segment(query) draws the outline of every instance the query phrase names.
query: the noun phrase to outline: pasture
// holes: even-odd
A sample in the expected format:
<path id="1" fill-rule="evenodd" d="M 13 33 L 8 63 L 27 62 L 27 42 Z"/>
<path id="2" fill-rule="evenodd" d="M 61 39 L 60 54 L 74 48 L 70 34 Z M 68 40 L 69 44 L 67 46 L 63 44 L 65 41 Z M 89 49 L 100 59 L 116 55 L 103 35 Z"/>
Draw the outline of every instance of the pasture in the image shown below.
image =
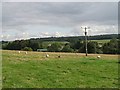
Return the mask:
<path id="1" fill-rule="evenodd" d="M 100 54 L 101 58 L 98 59 L 97 56 L 99 55 L 95 54 L 89 54 L 87 58 L 85 55 L 86 54 L 74 53 L 62 53 L 38 52 L 28 52 L 26 55 L 24 51 L 21 51 L 19 54 L 18 51 L 3 50 L 2 53 L 2 76 L 3 84 L 2 82 L 3 88 L 117 88 L 118 86 L 118 56 L 116 55 L 104 55 Z M 49 54 L 49 57 L 46 57 L 46 54 Z M 58 58 L 59 54 L 62 57 Z"/>

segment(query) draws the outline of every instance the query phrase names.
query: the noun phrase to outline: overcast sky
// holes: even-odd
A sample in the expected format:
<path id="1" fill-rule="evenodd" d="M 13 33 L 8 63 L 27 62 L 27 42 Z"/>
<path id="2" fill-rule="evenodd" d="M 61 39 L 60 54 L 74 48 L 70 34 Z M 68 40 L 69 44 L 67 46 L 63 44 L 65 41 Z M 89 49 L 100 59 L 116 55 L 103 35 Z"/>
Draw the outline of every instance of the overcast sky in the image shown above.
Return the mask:
<path id="1" fill-rule="evenodd" d="M 88 30 L 88 36 L 93 35 L 110 34 L 114 34 L 118 33 L 117 24 L 118 26 L 118 3 L 116 2 L 100 2 L 102 3 L 94 2 L 47 2 L 4 2 L 2 5 L 2 26 L 3 24 L 1 38 L 4 40 L 8 40 L 25 39 L 32 38 L 51 37 L 71 36 L 80 36 L 84 35 L 84 31 L 81 27 L 87 26 L 91 28 L 89 29 Z"/>

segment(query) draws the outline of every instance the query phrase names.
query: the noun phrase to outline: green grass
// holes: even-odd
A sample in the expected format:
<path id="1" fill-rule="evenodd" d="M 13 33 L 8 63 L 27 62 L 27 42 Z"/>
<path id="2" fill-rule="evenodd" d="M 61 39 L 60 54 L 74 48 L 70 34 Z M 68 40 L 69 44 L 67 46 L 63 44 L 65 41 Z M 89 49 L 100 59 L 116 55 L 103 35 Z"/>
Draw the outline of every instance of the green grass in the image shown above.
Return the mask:
<path id="1" fill-rule="evenodd" d="M 2 53 L 3 58 L 2 62 L 3 66 L 2 68 L 3 80 L 3 88 L 84 88 L 88 87 L 95 88 L 95 87 L 100 88 L 104 87 L 108 88 L 114 88 L 118 87 L 118 63 L 117 56 L 115 55 L 101 55 L 101 59 L 97 59 L 96 56 L 98 55 L 94 55 L 92 54 L 87 57 L 84 56 L 84 54 L 66 53 L 48 53 L 50 56 L 51 57 L 47 58 L 45 56 L 46 53 L 34 52 L 28 52 L 28 54 L 25 54 L 25 52 L 21 52 L 19 55 L 18 51 L 3 51 L 3 55 Z M 56 57 L 61 54 L 61 58 Z"/>
<path id="2" fill-rule="evenodd" d="M 2 67 L 1 69 L 2 65 L 2 52 L 0 50 L 0 89 L 2 89 Z"/>

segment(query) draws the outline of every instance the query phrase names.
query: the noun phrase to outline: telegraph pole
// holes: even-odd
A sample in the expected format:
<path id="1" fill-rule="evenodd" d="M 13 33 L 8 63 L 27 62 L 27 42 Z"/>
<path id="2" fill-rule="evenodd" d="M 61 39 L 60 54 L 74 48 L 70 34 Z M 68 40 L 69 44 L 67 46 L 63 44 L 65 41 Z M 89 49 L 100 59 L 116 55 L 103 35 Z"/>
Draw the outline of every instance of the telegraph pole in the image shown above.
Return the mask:
<path id="1" fill-rule="evenodd" d="M 86 57 L 88 53 L 87 48 L 87 29 L 89 29 L 89 27 L 87 28 L 88 27 L 83 28 L 85 29 L 85 45 L 86 55 Z M 82 28 L 82 27 L 81 26 L 81 28 Z"/>
<path id="2" fill-rule="evenodd" d="M 87 28 L 85 26 L 84 30 L 85 28 L 85 40 L 86 46 L 85 44 L 86 50 L 86 55 L 87 57 L 87 52 L 88 54 L 87 49 L 87 31 L 86 30 Z"/>

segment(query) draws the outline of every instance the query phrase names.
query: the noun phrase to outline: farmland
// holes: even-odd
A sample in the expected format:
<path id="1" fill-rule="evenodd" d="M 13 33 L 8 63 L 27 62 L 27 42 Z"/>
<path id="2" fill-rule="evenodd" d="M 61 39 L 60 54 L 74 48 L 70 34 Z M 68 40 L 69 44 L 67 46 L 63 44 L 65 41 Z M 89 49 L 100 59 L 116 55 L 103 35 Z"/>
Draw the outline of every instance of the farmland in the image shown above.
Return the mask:
<path id="1" fill-rule="evenodd" d="M 87 88 L 104 88 L 102 87 L 109 88 L 117 88 L 118 86 L 118 57 L 117 55 L 113 55 L 99 54 L 101 57 L 100 59 L 96 58 L 99 55 L 95 54 L 89 54 L 88 57 L 85 57 L 85 55 L 80 53 L 62 53 L 56 52 L 58 53 L 42 52 L 28 52 L 28 54 L 25 54 L 25 51 L 21 51 L 21 53 L 18 53 L 18 51 L 3 50 L 2 53 L 2 72 L 3 84 L 2 82 L 3 88 Z M 45 57 L 46 54 L 49 54 L 50 57 L 48 58 Z M 59 54 L 62 57 L 58 58 Z"/>

